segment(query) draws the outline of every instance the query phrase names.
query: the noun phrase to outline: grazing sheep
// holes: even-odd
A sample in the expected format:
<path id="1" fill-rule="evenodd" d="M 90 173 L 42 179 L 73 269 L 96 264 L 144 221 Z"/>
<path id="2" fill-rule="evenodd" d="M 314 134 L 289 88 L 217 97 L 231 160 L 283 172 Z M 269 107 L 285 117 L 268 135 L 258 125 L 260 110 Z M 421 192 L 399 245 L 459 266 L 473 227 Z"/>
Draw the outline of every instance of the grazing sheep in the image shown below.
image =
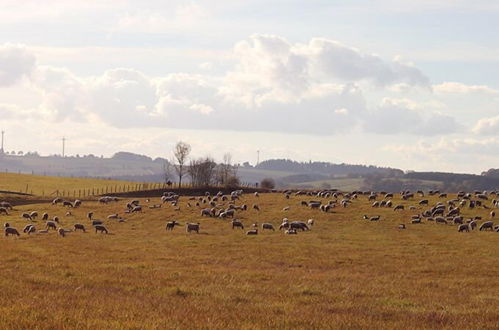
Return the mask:
<path id="1" fill-rule="evenodd" d="M 0 214 L 10 215 L 9 214 L 7 208 L 3 207 L 0 207 Z"/>
<path id="2" fill-rule="evenodd" d="M 54 222 L 59 223 L 59 218 L 56 216 L 54 216 L 53 219 Z"/>
<path id="3" fill-rule="evenodd" d="M 480 231 L 490 229 L 492 232 L 493 228 L 493 222 L 491 221 L 487 221 L 483 223 L 482 223 L 480 227 L 479 228 Z"/>
<path id="4" fill-rule="evenodd" d="M 42 220 L 45 221 L 47 221 L 49 217 L 48 213 L 44 213 L 42 216 Z"/>
<path id="5" fill-rule="evenodd" d="M 138 205 L 134 206 L 131 210 L 132 213 L 138 212 L 142 212 L 142 206 Z"/>
<path id="6" fill-rule="evenodd" d="M 103 222 L 100 220 L 93 220 L 92 222 L 92 226 L 103 225 Z"/>
<path id="7" fill-rule="evenodd" d="M 72 212 L 70 211 L 68 211 L 68 213 L 67 211 L 65 215 L 68 216 L 72 216 Z"/>
<path id="8" fill-rule="evenodd" d="M 271 223 L 263 223 L 262 226 L 262 230 L 266 230 L 264 229 L 275 231 L 275 229 Z"/>
<path id="9" fill-rule="evenodd" d="M 405 224 L 399 224 L 398 229 L 406 229 L 406 228 Z"/>
<path id="10" fill-rule="evenodd" d="M 307 222 L 307 223 L 309 226 L 313 226 L 314 224 L 314 219 L 309 219 Z"/>
<path id="11" fill-rule="evenodd" d="M 289 222 L 285 221 L 283 221 L 279 227 L 279 230 L 284 229 L 288 229 L 289 227 Z"/>
<path id="12" fill-rule="evenodd" d="M 107 215 L 107 219 L 111 220 L 112 219 L 118 219 L 119 217 L 119 215 L 117 214 L 112 214 L 108 216 Z"/>
<path id="13" fill-rule="evenodd" d="M 404 205 L 397 205 L 396 207 L 395 205 L 394 211 L 400 210 L 404 210 Z"/>
<path id="14" fill-rule="evenodd" d="M 74 204 L 69 201 L 63 201 L 63 207 L 67 207 L 71 208 L 75 207 L 72 205 Z"/>
<path id="15" fill-rule="evenodd" d="M 27 233 L 33 225 L 29 224 L 25 226 L 23 230 L 24 233 Z"/>
<path id="16" fill-rule="evenodd" d="M 490 218 L 493 218 L 491 219 L 495 218 L 495 214 L 496 216 L 495 211 L 491 211 L 490 214 Z"/>
<path id="17" fill-rule="evenodd" d="M 192 231 L 196 231 L 194 232 L 199 233 L 200 223 L 187 223 L 186 226 L 186 230 L 189 234 Z"/>
<path id="18" fill-rule="evenodd" d="M 316 209 L 320 208 L 320 207 L 322 203 L 320 202 L 314 202 L 316 201 L 308 203 L 308 206 L 312 209 Z"/>
<path id="19" fill-rule="evenodd" d="M 258 229 L 253 229 L 248 231 L 247 230 L 246 235 L 257 235 L 258 233 Z"/>
<path id="20" fill-rule="evenodd" d="M 19 232 L 15 228 L 11 227 L 7 227 L 4 229 L 5 235 L 6 236 L 13 235 L 20 236 Z"/>
<path id="21" fill-rule="evenodd" d="M 52 205 L 57 205 L 59 203 L 63 202 L 63 199 L 58 197 L 59 198 L 55 198 L 52 202 Z"/>
<path id="22" fill-rule="evenodd" d="M 7 221 L 5 224 L 4 222 L 4 228 L 6 228 L 10 227 L 10 225 Z"/>
<path id="23" fill-rule="evenodd" d="M 60 228 L 56 231 L 58 231 L 58 233 L 61 237 L 65 237 L 66 231 L 62 228 Z"/>
<path id="24" fill-rule="evenodd" d="M 169 229 L 170 231 L 173 230 L 176 225 L 181 225 L 175 220 L 167 222 L 166 227 L 167 232 Z"/>
<path id="25" fill-rule="evenodd" d="M 255 197 L 259 197 L 259 193 L 257 192 L 255 192 L 254 195 Z"/>
<path id="26" fill-rule="evenodd" d="M 34 211 L 30 213 L 31 218 L 34 219 L 38 217 L 38 212 Z"/>
<path id="27" fill-rule="evenodd" d="M 304 222 L 296 221 L 294 221 L 289 224 L 290 229 L 301 229 L 303 231 L 308 230 L 306 231 L 310 230 L 308 226 Z"/>
<path id="28" fill-rule="evenodd" d="M 370 219 L 368 220 L 373 221 L 379 221 L 380 220 L 380 216 L 379 215 L 377 216 L 370 217 Z"/>
<path id="29" fill-rule="evenodd" d="M 73 204 L 73 208 L 77 208 L 81 206 L 82 202 L 81 200 L 75 200 Z"/>
<path id="30" fill-rule="evenodd" d="M 92 218 L 94 214 L 93 212 L 88 212 L 87 214 L 87 218 L 90 220 L 92 220 Z"/>
<path id="31" fill-rule="evenodd" d="M 253 207 L 254 210 L 259 211 L 260 211 L 260 207 L 256 204 L 254 204 Z"/>
<path id="32" fill-rule="evenodd" d="M 411 222 L 413 224 L 420 224 L 421 223 L 421 219 L 419 218 L 415 219 L 412 219 Z"/>
<path id="33" fill-rule="evenodd" d="M 288 211 L 291 209 L 289 208 L 291 207 L 287 206 L 283 208 L 282 211 Z"/>
<path id="34" fill-rule="evenodd" d="M 472 220 L 469 224 L 470 229 L 473 230 L 477 227 L 477 222 L 474 220 Z"/>
<path id="35" fill-rule="evenodd" d="M 74 224 L 74 231 L 76 232 L 78 230 L 82 230 L 80 231 L 86 232 L 84 225 L 82 224 L 76 223 L 78 224 Z"/>
<path id="36" fill-rule="evenodd" d="M 106 227 L 102 225 L 98 225 L 94 226 L 96 234 L 97 233 L 99 233 L 97 232 L 108 234 L 108 231 Z"/>
<path id="37" fill-rule="evenodd" d="M 231 221 L 232 225 L 232 229 L 237 228 L 235 227 L 239 228 L 244 229 L 244 225 L 243 224 L 240 220 L 235 219 Z"/>
<path id="38" fill-rule="evenodd" d="M 436 217 L 435 219 L 435 223 L 439 223 L 448 224 L 448 222 L 444 219 L 446 218 L 440 217 Z"/>
<path id="39" fill-rule="evenodd" d="M 51 221 L 47 221 L 46 224 L 46 229 L 48 230 L 50 229 L 57 230 L 57 227 L 55 222 Z"/>
<path id="40" fill-rule="evenodd" d="M 468 232 L 470 231 L 469 227 L 470 228 L 468 224 L 460 224 L 458 227 L 458 232 L 464 232 L 464 231 Z"/>
<path id="41" fill-rule="evenodd" d="M 206 216 L 210 217 L 214 216 L 212 214 L 212 210 L 208 208 L 204 209 L 202 209 L 201 212 L 201 216 Z"/>
<path id="42" fill-rule="evenodd" d="M 28 213 L 24 213 L 20 216 L 23 218 L 31 221 L 32 219 L 30 214 Z"/>

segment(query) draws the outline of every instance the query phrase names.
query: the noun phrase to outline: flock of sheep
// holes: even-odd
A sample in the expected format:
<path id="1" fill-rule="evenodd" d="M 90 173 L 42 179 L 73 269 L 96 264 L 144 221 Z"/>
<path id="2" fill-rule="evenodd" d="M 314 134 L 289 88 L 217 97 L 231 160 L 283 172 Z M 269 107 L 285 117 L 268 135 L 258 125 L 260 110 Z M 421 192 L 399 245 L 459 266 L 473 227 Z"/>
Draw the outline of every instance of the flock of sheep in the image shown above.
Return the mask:
<path id="1" fill-rule="evenodd" d="M 447 194 L 429 190 L 428 195 L 438 196 L 438 202 L 431 206 L 423 191 L 412 192 L 404 191 L 399 193 L 402 200 L 413 205 L 395 204 L 393 200 L 396 194 L 388 192 L 365 192 L 357 191 L 345 193 L 331 190 L 321 191 L 285 191 L 284 196 L 286 200 L 299 198 L 299 204 L 283 207 L 282 212 L 289 212 L 295 207 L 305 207 L 319 212 L 330 213 L 336 208 L 355 207 L 362 198 L 370 202 L 373 209 L 390 208 L 396 211 L 410 210 L 415 212 L 407 223 L 418 224 L 424 221 L 439 224 L 448 224 L 457 225 L 458 232 L 469 232 L 477 228 L 481 231 L 489 230 L 499 232 L 499 226 L 494 226 L 493 220 L 496 214 L 494 209 L 499 207 L 499 192 L 476 191 L 472 193 L 459 192 L 455 198 L 449 200 Z M 251 208 L 242 202 L 244 198 L 242 190 L 236 190 L 226 195 L 221 192 L 213 195 L 207 192 L 204 196 L 189 197 L 184 207 L 191 208 L 199 208 L 199 218 L 207 217 L 221 219 L 231 219 L 230 224 L 233 229 L 245 230 L 245 226 L 242 220 L 238 219 L 237 215 L 248 211 L 260 212 L 261 208 L 258 203 L 252 204 Z M 48 213 L 43 213 L 41 218 L 44 223 L 43 228 L 37 230 L 34 223 L 39 216 L 37 211 L 21 213 L 21 217 L 28 222 L 21 232 L 28 235 L 35 234 L 45 234 L 52 230 L 58 233 L 61 237 L 65 237 L 67 233 L 79 231 L 86 232 L 86 226 L 81 223 L 74 224 L 72 229 L 66 229 L 62 227 L 58 216 L 49 217 Z M 145 208 L 154 209 L 161 209 L 162 205 L 169 204 L 173 206 L 176 211 L 180 211 L 180 196 L 173 192 L 166 192 L 161 196 L 159 204 L 149 205 L 149 198 L 145 201 L 147 206 L 141 205 L 139 200 L 133 200 L 126 203 L 122 216 L 116 213 L 109 215 L 107 219 L 125 223 L 125 214 L 141 214 Z M 309 231 L 314 224 L 314 219 L 291 221 L 283 217 L 278 229 L 289 235 L 295 235 L 300 231 Z M 61 205 L 66 209 L 66 216 L 72 216 L 72 210 L 82 205 L 82 200 L 68 201 L 61 198 L 57 198 L 52 201 L 52 205 Z M 102 221 L 93 218 L 94 212 L 87 212 L 87 218 L 90 227 L 97 233 L 110 233 Z M 260 231 L 275 231 L 276 229 L 272 223 L 266 222 L 259 224 L 255 221 L 245 235 L 258 235 Z M 484 209 L 490 210 L 488 215 L 489 219 L 484 219 L 480 216 L 464 217 L 461 212 L 465 207 L 469 210 Z M 201 222 L 189 222 L 184 224 L 187 233 L 200 232 Z M 0 202 L 0 215 L 8 215 L 15 210 L 9 202 Z M 20 232 L 9 224 L 5 222 L 4 227 L 5 236 L 20 236 Z M 120 202 L 119 198 L 111 196 L 105 196 L 98 200 L 99 204 L 107 204 L 113 202 Z M 166 230 L 171 231 L 181 225 L 176 219 L 166 222 Z M 378 215 L 371 216 L 364 215 L 363 219 L 370 221 L 380 221 L 382 216 Z M 406 229 L 406 223 L 400 223 L 398 229 Z M 259 193 L 254 193 L 255 198 L 259 199 Z"/>

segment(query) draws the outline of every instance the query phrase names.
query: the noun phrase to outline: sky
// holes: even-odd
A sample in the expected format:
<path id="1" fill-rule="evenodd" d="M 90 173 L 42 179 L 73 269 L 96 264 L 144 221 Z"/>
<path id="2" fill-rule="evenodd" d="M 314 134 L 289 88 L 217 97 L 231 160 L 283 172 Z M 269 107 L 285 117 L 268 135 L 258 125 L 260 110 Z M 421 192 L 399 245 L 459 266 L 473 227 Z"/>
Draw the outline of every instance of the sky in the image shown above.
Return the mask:
<path id="1" fill-rule="evenodd" d="M 418 171 L 446 171 L 478 173 L 499 165 L 499 2 L 482 0 L 412 0 L 309 0 L 125 1 L 29 1 L 0 0 L 0 129 L 5 130 L 5 151 L 37 151 L 44 155 L 61 153 L 63 136 L 67 138 L 66 155 L 91 154 L 109 156 L 118 151 L 127 151 L 170 159 L 175 142 L 184 141 L 192 145 L 192 156 L 221 158 L 230 152 L 234 161 L 255 163 L 260 150 L 260 160 L 276 158 L 385 166 Z"/>

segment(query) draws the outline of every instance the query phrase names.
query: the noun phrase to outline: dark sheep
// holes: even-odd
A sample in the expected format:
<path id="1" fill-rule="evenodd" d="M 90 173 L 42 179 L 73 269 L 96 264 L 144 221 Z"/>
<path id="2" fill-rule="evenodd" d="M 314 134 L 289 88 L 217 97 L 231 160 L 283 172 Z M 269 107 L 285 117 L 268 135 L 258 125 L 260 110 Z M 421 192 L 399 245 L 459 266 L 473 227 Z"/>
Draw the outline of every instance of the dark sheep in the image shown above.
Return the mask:
<path id="1" fill-rule="evenodd" d="M 98 225 L 94 226 L 96 234 L 97 233 L 99 233 L 97 232 L 108 234 L 108 231 L 106 227 L 102 225 Z"/>
<path id="2" fill-rule="evenodd" d="M 199 233 L 200 225 L 200 223 L 187 223 L 186 226 L 186 230 L 189 234 L 192 231 L 196 231 L 194 232 Z"/>
<path id="3" fill-rule="evenodd" d="M 74 225 L 74 231 L 76 232 L 78 230 L 82 230 L 80 231 L 86 232 L 84 225 L 82 224 L 77 223 L 77 224 Z"/>
<path id="4" fill-rule="evenodd" d="M 262 226 L 262 230 L 266 230 L 264 229 L 275 231 L 275 229 L 271 223 L 263 223 Z"/>
<path id="5" fill-rule="evenodd" d="M 480 231 L 490 229 L 492 232 L 493 228 L 493 222 L 491 221 L 487 221 L 483 223 L 482 223 L 479 229 Z"/>
<path id="6" fill-rule="evenodd" d="M 15 228 L 11 227 L 7 227 L 4 229 L 5 235 L 6 236 L 13 235 L 20 236 L 19 232 Z"/>
<path id="7" fill-rule="evenodd" d="M 468 232 L 470 231 L 469 226 L 468 224 L 460 224 L 458 227 L 458 232 L 464 232 L 464 231 Z"/>

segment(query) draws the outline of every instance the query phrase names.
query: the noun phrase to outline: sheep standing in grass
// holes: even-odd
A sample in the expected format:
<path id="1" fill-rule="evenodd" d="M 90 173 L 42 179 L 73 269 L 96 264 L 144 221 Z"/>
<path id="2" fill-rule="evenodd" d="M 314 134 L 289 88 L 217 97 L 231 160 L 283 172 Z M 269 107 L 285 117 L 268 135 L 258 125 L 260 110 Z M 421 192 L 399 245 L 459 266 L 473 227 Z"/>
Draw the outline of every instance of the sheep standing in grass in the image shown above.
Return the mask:
<path id="1" fill-rule="evenodd" d="M 253 229 L 248 231 L 247 230 L 246 235 L 257 235 L 258 233 L 258 229 Z"/>
<path id="2" fill-rule="evenodd" d="M 487 221 L 483 223 L 482 223 L 479 229 L 480 231 L 490 229 L 492 232 L 493 228 L 493 222 L 491 221 Z"/>
<path id="3" fill-rule="evenodd" d="M 108 231 L 106 227 L 102 225 L 98 225 L 94 226 L 96 234 L 97 233 L 99 233 L 97 232 L 108 234 Z"/>
<path id="4" fill-rule="evenodd" d="M 469 232 L 470 230 L 470 228 L 468 224 L 460 224 L 458 227 L 458 232 L 465 232 L 463 231 Z"/>
<path id="5" fill-rule="evenodd" d="M 30 214 L 28 213 L 24 213 L 20 216 L 23 218 L 31 221 L 32 219 Z"/>
<path id="6" fill-rule="evenodd" d="M 167 222 L 166 227 L 167 232 L 169 229 L 170 231 L 173 230 L 176 225 L 180 225 L 179 224 L 176 220 L 171 221 Z"/>
<path id="7" fill-rule="evenodd" d="M 309 219 L 307 222 L 307 223 L 309 226 L 313 226 L 314 224 L 314 219 Z"/>
<path id="8" fill-rule="evenodd" d="M 66 233 L 66 231 L 62 228 L 60 228 L 56 231 L 58 231 L 58 233 L 61 237 L 65 237 Z"/>
<path id="9" fill-rule="evenodd" d="M 187 223 L 186 226 L 186 230 L 189 234 L 192 231 L 196 231 L 194 232 L 199 233 L 200 225 L 200 223 Z"/>
<path id="10" fill-rule="evenodd" d="M 4 229 L 5 235 L 6 236 L 13 235 L 20 236 L 19 232 L 15 228 L 11 227 L 7 227 Z"/>
<path id="11" fill-rule="evenodd" d="M 42 220 L 45 221 L 47 221 L 49 217 L 48 213 L 44 213 L 42 216 Z"/>
<path id="12" fill-rule="evenodd" d="M 38 212 L 34 211 L 30 213 L 30 215 L 32 219 L 36 219 L 38 216 Z"/>
<path id="13" fill-rule="evenodd" d="M 55 222 L 51 221 L 47 221 L 46 224 L 46 229 L 48 230 L 50 229 L 57 230 L 57 227 Z"/>
<path id="14" fill-rule="evenodd" d="M 239 228 L 240 228 L 244 230 L 244 227 L 243 223 L 239 220 L 235 219 L 233 220 L 232 221 L 232 229 Z"/>
<path id="15" fill-rule="evenodd" d="M 275 229 L 271 223 L 263 223 L 262 226 L 262 230 L 266 230 L 264 229 L 275 231 Z"/>
<path id="16" fill-rule="evenodd" d="M 92 220 L 92 226 L 102 225 L 104 223 L 100 220 Z"/>
<path id="17" fill-rule="evenodd" d="M 259 205 L 255 204 L 254 203 L 253 208 L 254 210 L 259 211 L 260 211 L 260 209 Z"/>
<path id="18" fill-rule="evenodd" d="M 77 223 L 77 224 L 74 225 L 74 231 L 76 232 L 78 230 L 82 230 L 80 231 L 86 232 L 84 225 L 82 224 Z"/>
<path id="19" fill-rule="evenodd" d="M 7 208 L 3 207 L 0 207 L 0 214 L 10 215 L 9 214 Z"/>

